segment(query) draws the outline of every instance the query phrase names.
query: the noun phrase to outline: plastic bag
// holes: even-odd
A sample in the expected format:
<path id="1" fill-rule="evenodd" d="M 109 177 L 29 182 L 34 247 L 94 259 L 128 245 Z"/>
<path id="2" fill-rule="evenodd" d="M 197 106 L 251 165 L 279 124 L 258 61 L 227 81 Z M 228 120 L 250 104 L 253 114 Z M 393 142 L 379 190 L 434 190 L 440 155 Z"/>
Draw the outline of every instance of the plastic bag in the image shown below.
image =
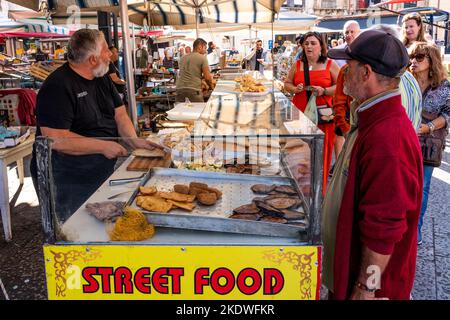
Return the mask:
<path id="1" fill-rule="evenodd" d="M 318 121 L 318 113 L 316 103 L 316 97 L 315 95 L 311 95 L 304 112 L 304 113 L 317 127 Z"/>

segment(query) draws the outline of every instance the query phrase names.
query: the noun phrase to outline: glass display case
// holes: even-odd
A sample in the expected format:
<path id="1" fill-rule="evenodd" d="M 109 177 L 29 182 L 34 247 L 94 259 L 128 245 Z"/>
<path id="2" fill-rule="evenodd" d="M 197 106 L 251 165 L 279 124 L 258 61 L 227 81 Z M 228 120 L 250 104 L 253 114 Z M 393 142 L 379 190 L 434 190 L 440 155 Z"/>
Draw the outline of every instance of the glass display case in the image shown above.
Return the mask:
<path id="1" fill-rule="evenodd" d="M 129 260 L 137 246 L 144 246 L 148 252 L 163 247 L 172 248 L 200 247 L 227 250 L 242 248 L 240 261 L 246 262 L 246 251 L 261 248 L 268 266 L 281 263 L 279 255 L 287 248 L 300 258 L 296 271 L 305 263 L 308 272 L 294 272 L 301 283 L 308 282 L 307 293 L 298 293 L 298 299 L 314 299 L 319 297 L 321 248 L 320 229 L 320 208 L 322 193 L 323 133 L 280 92 L 259 74 L 247 72 L 223 75 L 205 106 L 184 106 L 196 112 L 195 120 L 185 120 L 186 127 L 166 128 L 146 138 L 163 146 L 164 150 L 143 151 L 134 149 L 138 146 L 137 139 L 117 138 L 96 138 L 99 143 L 120 144 L 128 153 L 117 160 L 109 160 L 101 154 L 86 156 L 81 164 L 78 157 L 64 154 L 62 145 L 75 145 L 81 143 L 77 138 L 61 140 L 38 137 L 35 141 L 37 181 L 46 242 L 52 249 L 45 250 L 49 281 L 49 292 L 54 289 L 54 265 L 50 265 L 55 258 L 53 252 L 61 246 L 81 246 L 82 250 L 110 250 L 110 245 L 123 247 Z M 141 221 L 140 229 L 118 234 L 119 225 L 126 222 L 128 210 L 138 210 L 149 224 Z M 256 92 L 244 92 L 255 83 L 265 88 Z M 273 258 L 267 258 L 267 250 L 278 249 Z M 213 295 L 206 298 L 215 299 L 222 296 Z M 183 121 L 174 117 L 173 122 Z M 239 294 L 237 298 L 249 298 Z M 208 259 L 216 255 L 211 252 Z M 79 291 L 80 297 L 87 298 Z M 52 298 L 62 298 L 56 294 Z"/>

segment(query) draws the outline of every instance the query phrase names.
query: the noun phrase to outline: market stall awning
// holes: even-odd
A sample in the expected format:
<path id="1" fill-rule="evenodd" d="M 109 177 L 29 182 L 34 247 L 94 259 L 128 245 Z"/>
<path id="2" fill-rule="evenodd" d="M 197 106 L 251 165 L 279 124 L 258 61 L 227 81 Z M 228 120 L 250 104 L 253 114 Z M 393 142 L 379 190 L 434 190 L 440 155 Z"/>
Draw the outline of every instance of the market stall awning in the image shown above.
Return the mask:
<path id="1" fill-rule="evenodd" d="M 12 37 L 21 38 L 33 38 L 31 37 L 40 38 L 60 37 L 61 37 L 61 34 L 50 33 L 30 32 L 0 32 L 0 37 L 7 38 L 14 38 Z"/>
<path id="2" fill-rule="evenodd" d="M 314 15 L 310 15 L 300 12 L 280 11 L 273 23 L 269 22 L 252 23 L 242 24 L 218 23 L 207 23 L 199 24 L 199 29 L 209 29 L 208 31 L 212 33 L 220 33 L 228 31 L 234 31 L 246 29 L 259 30 L 271 30 L 273 26 L 274 32 L 290 32 L 299 33 L 300 31 L 309 29 L 319 22 L 319 18 Z M 175 29 L 184 30 L 191 29 L 195 29 L 195 24 L 188 25 L 176 26 Z"/>
<path id="3" fill-rule="evenodd" d="M 199 23 L 211 22 L 220 23 L 250 23 L 269 22 L 273 21 L 275 13 L 279 11 L 284 0 L 170 0 L 128 0 L 128 14 L 130 21 L 136 24 L 143 25 L 145 21 L 150 25 L 182 25 L 195 24 L 198 18 Z M 119 14 L 119 0 L 94 0 L 90 1 L 82 0 L 52 0 L 48 2 L 48 9 L 52 14 L 60 17 L 65 16 L 70 19 L 74 8 L 90 12 L 97 10 L 113 11 Z M 35 5 L 25 2 L 20 5 L 37 10 Z M 22 1 L 14 1 L 18 3 Z"/>

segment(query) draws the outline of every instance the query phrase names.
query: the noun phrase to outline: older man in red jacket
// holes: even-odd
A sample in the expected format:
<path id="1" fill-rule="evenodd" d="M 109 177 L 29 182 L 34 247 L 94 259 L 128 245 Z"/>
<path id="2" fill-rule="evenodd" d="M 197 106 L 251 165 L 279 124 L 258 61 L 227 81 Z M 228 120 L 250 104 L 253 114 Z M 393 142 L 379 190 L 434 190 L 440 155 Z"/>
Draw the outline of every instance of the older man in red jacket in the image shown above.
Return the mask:
<path id="1" fill-rule="evenodd" d="M 343 155 L 342 174 L 345 185 L 339 192 L 341 201 L 335 201 L 340 204 L 333 208 L 338 212 L 335 241 L 334 266 L 334 282 L 333 295 L 335 299 L 372 299 L 377 298 L 400 299 L 409 299 L 413 284 L 416 264 L 417 244 L 417 225 L 420 211 L 422 187 L 422 158 L 417 136 L 401 103 L 401 98 L 398 88 L 400 77 L 409 62 L 408 54 L 401 42 L 392 35 L 381 31 L 370 30 L 362 33 L 347 49 L 332 49 L 329 53 L 330 59 L 348 59 L 348 69 L 345 76 L 345 91 L 356 100 L 357 109 L 352 112 L 354 124 L 350 132 L 358 130 L 349 153 Z M 325 214 L 332 214 L 334 210 L 328 210 Z"/>

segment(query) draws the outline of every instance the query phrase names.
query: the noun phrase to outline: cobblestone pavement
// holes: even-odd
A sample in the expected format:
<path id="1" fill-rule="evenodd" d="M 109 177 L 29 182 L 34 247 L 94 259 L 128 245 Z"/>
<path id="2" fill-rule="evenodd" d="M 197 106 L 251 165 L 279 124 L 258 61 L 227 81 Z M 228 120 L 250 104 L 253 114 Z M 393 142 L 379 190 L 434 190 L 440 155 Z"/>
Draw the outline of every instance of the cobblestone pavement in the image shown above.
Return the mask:
<path id="1" fill-rule="evenodd" d="M 13 240 L 9 242 L 4 241 L 3 227 L 0 222 L 0 279 L 10 300 L 23 299 L 47 299 L 44 264 L 42 251 L 43 239 L 41 231 L 41 220 L 36 196 L 29 173 L 26 172 L 25 183 L 18 193 L 19 184 L 14 166 L 9 171 L 9 179 L 13 236 Z M 418 248 L 417 270 L 414 288 L 412 294 L 414 299 L 450 299 L 450 174 L 450 139 L 448 139 L 442 166 L 434 170 L 431 186 L 428 209 L 425 217 L 423 229 L 423 245 Z M 6 299 L 0 283 L 0 300 Z M 326 297 L 325 291 L 322 296 Z M 29 165 L 27 160 L 25 166 Z"/>
<path id="2" fill-rule="evenodd" d="M 434 169 L 431 183 L 429 201 L 427 211 L 424 218 L 424 223 L 422 230 L 423 244 L 419 247 L 418 252 L 415 284 L 412 294 L 414 299 L 432 299 L 445 300 L 450 299 L 450 139 L 450 135 L 447 139 L 442 165 L 438 168 Z"/>

